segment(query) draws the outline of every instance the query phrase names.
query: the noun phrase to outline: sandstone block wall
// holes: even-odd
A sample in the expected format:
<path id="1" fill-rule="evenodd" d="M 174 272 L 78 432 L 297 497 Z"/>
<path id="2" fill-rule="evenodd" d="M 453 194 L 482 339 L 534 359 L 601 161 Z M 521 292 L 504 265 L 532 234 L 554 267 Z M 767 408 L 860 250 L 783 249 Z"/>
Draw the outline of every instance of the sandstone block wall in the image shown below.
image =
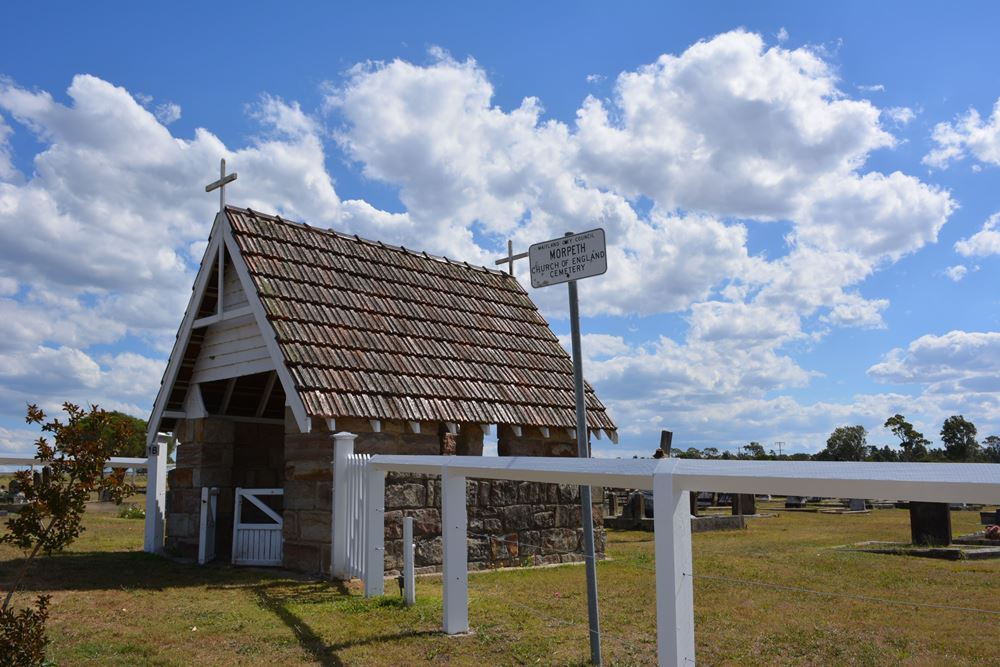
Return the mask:
<path id="1" fill-rule="evenodd" d="M 474 570 L 500 567 L 550 564 L 582 561 L 582 535 L 579 490 L 577 486 L 494 480 L 469 479 L 466 484 L 469 568 Z M 415 564 L 417 573 L 440 572 L 442 559 L 440 477 L 391 473 L 386 478 L 385 519 L 385 567 L 387 574 L 397 574 L 402 568 L 402 517 L 414 517 Z M 594 504 L 595 546 L 598 557 L 603 558 L 606 541 L 600 500 L 604 490 L 595 487 L 592 495 L 599 500 Z"/>
<path id="2" fill-rule="evenodd" d="M 333 435 L 320 420 L 316 420 L 311 433 L 301 434 L 287 415 L 284 426 L 251 424 L 212 418 L 179 421 L 175 430 L 179 443 L 176 469 L 168 474 L 166 548 L 177 555 L 197 557 L 202 486 L 219 486 L 216 542 L 218 559 L 226 562 L 231 556 L 235 488 L 283 488 L 282 508 L 285 568 L 316 574 L 330 572 Z M 470 569 L 582 561 L 579 497 L 578 487 L 470 479 L 467 483 Z M 440 481 L 437 476 L 390 475 L 386 482 L 386 571 L 393 573 L 402 567 L 402 516 L 415 517 L 416 565 L 421 573 L 441 570 Z M 336 430 L 356 433 L 355 452 L 367 454 L 438 454 L 448 451 L 461 455 L 482 455 L 484 433 L 478 424 L 462 424 L 456 434 L 448 434 L 441 423 L 420 423 L 420 433 L 413 433 L 410 424 L 384 421 L 378 434 L 367 419 L 337 419 Z M 575 455 L 576 447 L 565 432 L 554 432 L 546 440 L 539 429 L 525 428 L 519 437 L 508 427 L 499 427 L 500 449 L 504 455 Z M 600 502 L 594 504 L 597 552 L 603 557 L 605 540 Z"/>

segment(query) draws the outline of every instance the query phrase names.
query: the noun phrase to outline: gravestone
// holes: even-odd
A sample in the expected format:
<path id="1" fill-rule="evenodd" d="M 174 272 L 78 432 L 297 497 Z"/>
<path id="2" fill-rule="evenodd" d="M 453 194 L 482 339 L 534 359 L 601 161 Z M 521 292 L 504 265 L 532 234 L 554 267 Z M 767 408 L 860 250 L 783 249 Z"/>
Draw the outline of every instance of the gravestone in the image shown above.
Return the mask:
<path id="1" fill-rule="evenodd" d="M 13 499 L 20 491 L 20 484 L 19 480 L 15 478 L 11 480 L 8 491 L 11 498 Z"/>
<path id="2" fill-rule="evenodd" d="M 734 494 L 732 497 L 732 515 L 755 515 L 756 511 L 755 496 L 752 494 Z"/>
<path id="3" fill-rule="evenodd" d="M 694 517 L 698 517 L 698 492 L 691 491 L 689 494 L 690 514 Z"/>
<path id="4" fill-rule="evenodd" d="M 637 491 L 631 494 L 627 503 L 623 509 L 622 516 L 628 518 L 637 520 L 643 518 L 645 514 L 645 497 L 641 492 Z"/>
<path id="5" fill-rule="evenodd" d="M 801 508 L 805 507 L 806 503 L 805 498 L 798 496 L 787 496 L 785 502 L 785 508 L 790 509 Z"/>
<path id="6" fill-rule="evenodd" d="M 850 499 L 848 503 L 848 511 L 866 511 L 866 501 L 863 499 Z"/>
<path id="7" fill-rule="evenodd" d="M 952 536 L 951 517 L 949 504 L 945 503 L 917 502 L 910 502 L 909 507 L 911 530 L 911 540 L 914 545 L 935 546 L 947 546 L 951 544 Z"/>

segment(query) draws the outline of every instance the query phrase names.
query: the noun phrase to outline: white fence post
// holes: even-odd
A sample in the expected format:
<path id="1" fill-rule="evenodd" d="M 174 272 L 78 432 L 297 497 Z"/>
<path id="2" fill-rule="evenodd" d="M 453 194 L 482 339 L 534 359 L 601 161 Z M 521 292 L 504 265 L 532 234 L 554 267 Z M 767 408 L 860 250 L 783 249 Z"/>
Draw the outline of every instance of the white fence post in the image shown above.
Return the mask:
<path id="1" fill-rule="evenodd" d="M 404 602 L 406 606 L 413 606 L 415 603 L 415 570 L 414 566 L 413 517 L 403 517 L 403 576 Z"/>
<path id="2" fill-rule="evenodd" d="M 677 460 L 666 459 L 658 465 L 653 475 L 655 559 L 657 611 L 657 647 L 659 667 L 681 667 L 695 663 L 691 528 L 689 492 L 676 486 L 673 473 Z"/>
<path id="3" fill-rule="evenodd" d="M 365 572 L 365 598 L 384 595 L 384 505 L 386 472 L 368 465 L 366 477 L 365 504 L 366 561 Z"/>
<path id="4" fill-rule="evenodd" d="M 354 452 L 354 442 L 357 436 L 346 431 L 333 435 L 333 477 L 331 527 L 331 578 L 346 579 L 350 576 L 347 570 L 349 525 L 348 516 L 349 491 L 348 484 L 348 466 L 349 458 Z"/>
<path id="5" fill-rule="evenodd" d="M 466 476 L 450 473 L 446 467 L 441 476 L 441 497 L 443 552 L 443 627 L 445 634 L 455 634 L 467 632 L 469 628 L 468 615 L 467 515 L 466 484 Z"/>
<path id="6" fill-rule="evenodd" d="M 147 462 L 146 514 L 144 530 L 144 551 L 150 553 L 158 553 L 162 551 L 164 543 L 167 451 L 168 436 L 157 433 L 152 443 L 147 448 L 148 457 Z"/>

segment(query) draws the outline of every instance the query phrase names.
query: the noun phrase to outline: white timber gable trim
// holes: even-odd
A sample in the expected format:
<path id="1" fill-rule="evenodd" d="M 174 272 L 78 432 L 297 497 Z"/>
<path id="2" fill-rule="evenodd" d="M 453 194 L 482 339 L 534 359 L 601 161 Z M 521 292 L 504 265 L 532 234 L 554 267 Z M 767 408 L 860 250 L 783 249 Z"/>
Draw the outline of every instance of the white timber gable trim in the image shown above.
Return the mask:
<path id="1" fill-rule="evenodd" d="M 274 330 L 268 320 L 231 232 L 226 214 L 218 213 L 215 219 L 209 241 L 156 398 L 148 427 L 147 445 L 153 445 L 162 419 L 167 416 L 177 418 L 206 416 L 198 392 L 196 384 L 273 370 L 281 384 L 300 431 L 309 432 L 311 423 L 277 343 Z M 174 384 L 193 330 L 202 327 L 209 327 L 192 376 L 185 408 L 194 410 L 192 414 L 165 414 L 165 407 Z M 214 314 L 200 319 L 196 316 L 216 262 L 219 262 L 220 303 Z M 231 264 L 224 272 L 227 249 Z"/>
<path id="2" fill-rule="evenodd" d="M 256 322 L 260 334 L 268 351 L 275 371 L 285 393 L 287 404 L 291 409 L 300 432 L 305 433 L 311 431 L 311 420 L 299 395 L 294 381 L 288 369 L 277 341 L 274 329 L 267 317 L 248 270 L 233 236 L 227 219 L 223 217 L 222 228 L 222 238 L 229 253 L 232 263 L 247 300 L 247 304 Z M 235 313 L 240 309 L 229 312 Z"/>
<path id="3" fill-rule="evenodd" d="M 222 246 L 222 227 L 226 225 L 224 213 L 220 212 L 216 216 L 209 239 L 193 289 L 167 364 L 148 424 L 147 439 L 147 446 L 153 446 L 167 401 L 175 381 L 194 326 L 197 312 L 212 272 L 213 262 Z"/>
<path id="4" fill-rule="evenodd" d="M 272 370 L 274 364 L 258 324 L 251 313 L 238 317 L 234 317 L 215 322 L 207 327 L 202 345 L 193 369 L 191 383 L 198 383 L 237 377 Z"/>

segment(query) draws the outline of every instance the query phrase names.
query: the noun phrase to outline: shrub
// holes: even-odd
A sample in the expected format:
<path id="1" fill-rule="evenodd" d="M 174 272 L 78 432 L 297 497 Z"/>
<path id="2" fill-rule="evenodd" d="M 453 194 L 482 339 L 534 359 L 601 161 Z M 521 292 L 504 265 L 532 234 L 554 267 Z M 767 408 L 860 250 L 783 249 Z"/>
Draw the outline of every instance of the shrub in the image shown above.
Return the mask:
<path id="1" fill-rule="evenodd" d="M 63 407 L 67 415 L 66 422 L 58 419 L 47 420 L 45 413 L 33 404 L 28 406 L 26 422 L 40 426 L 42 432 L 52 435 L 53 443 L 41 436 L 36 443 L 36 459 L 45 467 L 38 479 L 25 470 L 14 475 L 26 500 L 22 510 L 6 522 L 6 530 L 0 537 L 0 543 L 7 543 L 24 550 L 26 556 L 18 570 L 9 581 L 0 609 L 0 667 L 40 666 L 44 664 L 46 647 L 45 624 L 48 614 L 48 597 L 37 598 L 37 607 L 14 610 L 12 600 L 35 558 L 41 553 L 50 554 L 63 549 L 75 540 L 83 530 L 81 520 L 87 501 L 95 491 L 103 492 L 112 501 L 119 502 L 133 490 L 125 481 L 123 469 L 105 475 L 106 460 L 132 435 L 130 424 L 112 422 L 109 414 L 93 405 L 87 412 L 68 402 Z"/>
<path id="2" fill-rule="evenodd" d="M 128 519 L 145 519 L 145 509 L 134 504 L 130 504 L 121 508 L 118 514 L 119 518 Z"/>
<path id="3" fill-rule="evenodd" d="M 0 610 L 0 667 L 35 667 L 44 663 L 48 639 L 45 633 L 45 625 L 48 615 L 49 596 L 39 596 L 36 602 L 37 608 L 25 608 L 18 611 L 9 608 Z"/>

